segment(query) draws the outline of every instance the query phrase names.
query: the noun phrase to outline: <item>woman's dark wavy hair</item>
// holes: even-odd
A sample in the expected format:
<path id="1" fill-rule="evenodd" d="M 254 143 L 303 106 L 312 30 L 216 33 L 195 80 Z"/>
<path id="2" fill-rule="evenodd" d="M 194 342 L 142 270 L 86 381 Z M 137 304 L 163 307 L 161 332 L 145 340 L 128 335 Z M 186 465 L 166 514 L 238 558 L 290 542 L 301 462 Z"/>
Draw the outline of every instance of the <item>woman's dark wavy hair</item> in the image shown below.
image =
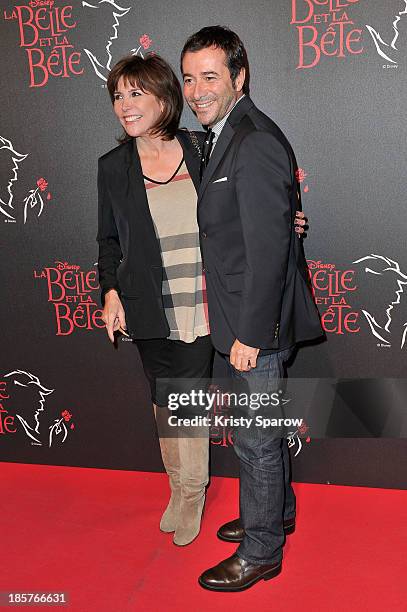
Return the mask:
<path id="1" fill-rule="evenodd" d="M 151 133 L 156 136 L 160 136 L 165 140 L 173 140 L 178 128 L 183 108 L 182 90 L 179 81 L 171 67 L 164 59 L 155 54 L 150 54 L 144 58 L 132 55 L 122 58 L 113 68 L 109 74 L 107 82 L 107 86 L 112 103 L 114 103 L 114 96 L 119 81 L 122 76 L 124 82 L 137 87 L 143 91 L 154 95 L 163 103 L 164 109 L 162 114 L 157 122 L 153 127 Z M 118 141 L 123 142 L 132 139 L 125 132 Z"/>
<path id="2" fill-rule="evenodd" d="M 205 48 L 214 47 L 222 49 L 226 55 L 228 68 L 233 86 L 242 68 L 246 69 L 246 75 L 242 93 L 249 94 L 249 65 L 246 51 L 242 42 L 238 35 L 227 27 L 217 25 L 205 27 L 189 37 L 184 46 L 181 53 L 181 73 L 183 73 L 182 66 L 183 58 L 187 52 L 195 52 Z"/>

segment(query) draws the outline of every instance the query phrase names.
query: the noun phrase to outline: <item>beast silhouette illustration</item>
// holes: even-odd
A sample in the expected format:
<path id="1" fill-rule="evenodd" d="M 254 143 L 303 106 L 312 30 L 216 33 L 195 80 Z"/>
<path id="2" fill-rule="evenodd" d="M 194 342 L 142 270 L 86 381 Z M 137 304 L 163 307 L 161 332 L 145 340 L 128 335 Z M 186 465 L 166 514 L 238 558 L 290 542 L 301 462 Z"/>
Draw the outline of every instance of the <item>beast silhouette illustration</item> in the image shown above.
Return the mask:
<path id="1" fill-rule="evenodd" d="M 365 273 L 374 276 L 377 280 L 377 290 L 368 309 L 361 309 L 374 336 L 391 347 L 396 338 L 401 350 L 406 346 L 407 326 L 407 313 L 402 319 L 401 329 L 395 329 L 395 313 L 400 314 L 400 309 L 406 306 L 407 275 L 402 272 L 397 262 L 381 255 L 370 254 L 353 262 L 355 264 L 363 264 Z"/>
<path id="2" fill-rule="evenodd" d="M 7 389 L 11 404 L 9 411 L 14 413 L 21 425 L 21 429 L 30 440 L 32 445 L 51 447 L 55 442 L 64 443 L 68 436 L 67 424 L 73 416 L 68 410 L 64 410 L 59 417 L 53 419 L 45 410 L 46 397 L 53 393 L 55 389 L 49 389 L 44 386 L 36 375 L 24 370 L 13 370 L 3 376 L 10 381 Z M 72 423 L 70 429 L 75 428 Z"/>
<path id="3" fill-rule="evenodd" d="M 10 378 L 10 395 L 12 398 L 14 411 L 21 424 L 26 435 L 37 445 L 42 445 L 42 441 L 41 417 L 44 412 L 44 406 L 47 396 L 53 393 L 54 389 L 48 389 L 42 385 L 38 377 L 26 371 L 20 370 L 15 370 L 5 375 L 5 378 Z"/>
<path id="4" fill-rule="evenodd" d="M 101 79 L 106 82 L 108 74 L 112 67 L 112 47 L 113 41 L 118 39 L 119 20 L 125 16 L 129 12 L 132 7 L 125 8 L 120 6 L 113 0 L 92 0 L 88 1 L 82 0 L 82 6 L 86 8 L 97 9 L 103 12 L 103 17 L 106 27 L 105 29 L 106 33 L 105 38 L 102 37 L 103 43 L 103 47 L 97 51 L 83 48 L 88 57 L 97 76 Z"/>
<path id="5" fill-rule="evenodd" d="M 365 25 L 371 35 L 378 54 L 387 61 L 393 64 L 398 64 L 398 59 L 400 54 L 399 43 L 400 29 L 401 21 L 404 20 L 404 27 L 406 26 L 407 20 L 407 0 L 402 0 L 403 5 L 402 9 L 395 15 L 392 24 L 391 33 L 386 35 L 381 34 L 369 25 Z"/>
<path id="6" fill-rule="evenodd" d="M 29 217 L 34 217 L 39 218 L 44 210 L 45 201 L 51 199 L 51 193 L 42 195 L 48 188 L 48 183 L 44 177 L 38 178 L 34 187 L 28 190 L 27 195 L 21 199 L 21 189 L 18 197 L 14 192 L 19 176 L 20 164 L 27 158 L 28 154 L 22 154 L 16 151 L 11 141 L 1 136 L 0 137 L 0 166 L 1 176 L 7 177 L 4 182 L 0 187 L 0 212 L 3 216 L 5 221 L 26 223 Z"/>
<path id="7" fill-rule="evenodd" d="M 0 195 L 0 212 L 7 218 L 14 221 L 16 217 L 13 201 L 14 197 L 13 190 L 14 184 L 17 182 L 20 165 L 28 155 L 17 152 L 10 140 L 0 136 L 0 149 L 2 173 L 6 176 L 6 184 L 1 186 Z"/>

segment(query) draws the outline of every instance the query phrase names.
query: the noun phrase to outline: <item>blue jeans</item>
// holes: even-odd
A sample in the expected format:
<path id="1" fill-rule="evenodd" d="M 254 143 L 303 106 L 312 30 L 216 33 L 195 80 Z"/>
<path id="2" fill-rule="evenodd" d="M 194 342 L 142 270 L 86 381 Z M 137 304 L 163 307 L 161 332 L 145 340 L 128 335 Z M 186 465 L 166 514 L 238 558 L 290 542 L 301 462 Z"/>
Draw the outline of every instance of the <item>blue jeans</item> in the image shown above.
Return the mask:
<path id="1" fill-rule="evenodd" d="M 240 518 L 245 531 L 244 539 L 237 549 L 238 556 L 247 561 L 256 564 L 266 564 L 282 561 L 282 549 L 285 539 L 282 521 L 295 517 L 295 495 L 290 482 L 290 465 L 289 452 L 286 438 L 278 436 L 268 428 L 253 426 L 249 428 L 239 427 L 234 429 L 234 448 L 240 462 Z M 231 375 L 238 384 L 243 382 L 249 392 L 273 393 L 279 389 L 281 380 L 284 376 L 284 362 L 290 357 L 291 349 L 276 353 L 262 356 L 257 359 L 257 367 L 247 372 L 239 372 L 228 362 Z M 248 416 L 253 417 L 253 411 L 247 408 Z"/>

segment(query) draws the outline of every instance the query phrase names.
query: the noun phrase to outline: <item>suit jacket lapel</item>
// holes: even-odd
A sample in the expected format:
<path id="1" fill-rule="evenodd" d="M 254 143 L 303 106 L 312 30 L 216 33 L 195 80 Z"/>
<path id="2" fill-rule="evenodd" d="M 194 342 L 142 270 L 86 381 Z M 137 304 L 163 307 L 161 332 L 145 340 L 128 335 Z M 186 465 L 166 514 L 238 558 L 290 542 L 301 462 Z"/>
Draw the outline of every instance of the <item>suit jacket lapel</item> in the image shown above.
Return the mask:
<path id="1" fill-rule="evenodd" d="M 198 195 L 198 202 L 201 199 L 206 188 L 217 167 L 222 159 L 235 133 L 233 128 L 228 121 L 227 121 L 221 132 L 214 148 L 207 167 L 204 172 Z"/>
<path id="2" fill-rule="evenodd" d="M 230 114 L 221 132 L 218 140 L 215 146 L 208 165 L 204 172 L 203 177 L 198 196 L 198 204 L 202 197 L 216 169 L 223 157 L 235 133 L 235 127 L 239 124 L 241 120 L 254 105 L 254 104 L 247 94 L 243 99 L 240 100 Z"/>

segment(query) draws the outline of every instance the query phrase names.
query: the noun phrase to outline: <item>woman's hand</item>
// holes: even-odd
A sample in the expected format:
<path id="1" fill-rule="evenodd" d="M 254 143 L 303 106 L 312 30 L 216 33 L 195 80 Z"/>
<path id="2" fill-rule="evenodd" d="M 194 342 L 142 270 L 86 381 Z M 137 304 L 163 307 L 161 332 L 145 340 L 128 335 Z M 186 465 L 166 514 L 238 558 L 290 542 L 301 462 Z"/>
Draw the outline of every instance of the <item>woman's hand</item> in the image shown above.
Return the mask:
<path id="1" fill-rule="evenodd" d="M 308 229 L 308 220 L 305 216 L 305 214 L 301 211 L 297 211 L 295 221 L 294 219 L 295 231 L 299 237 Z"/>
<path id="2" fill-rule="evenodd" d="M 114 342 L 114 332 L 120 329 L 126 330 L 125 313 L 118 294 L 116 290 L 112 289 L 105 294 L 105 302 L 102 315 L 102 319 L 106 325 L 107 334 L 112 343 Z"/>

